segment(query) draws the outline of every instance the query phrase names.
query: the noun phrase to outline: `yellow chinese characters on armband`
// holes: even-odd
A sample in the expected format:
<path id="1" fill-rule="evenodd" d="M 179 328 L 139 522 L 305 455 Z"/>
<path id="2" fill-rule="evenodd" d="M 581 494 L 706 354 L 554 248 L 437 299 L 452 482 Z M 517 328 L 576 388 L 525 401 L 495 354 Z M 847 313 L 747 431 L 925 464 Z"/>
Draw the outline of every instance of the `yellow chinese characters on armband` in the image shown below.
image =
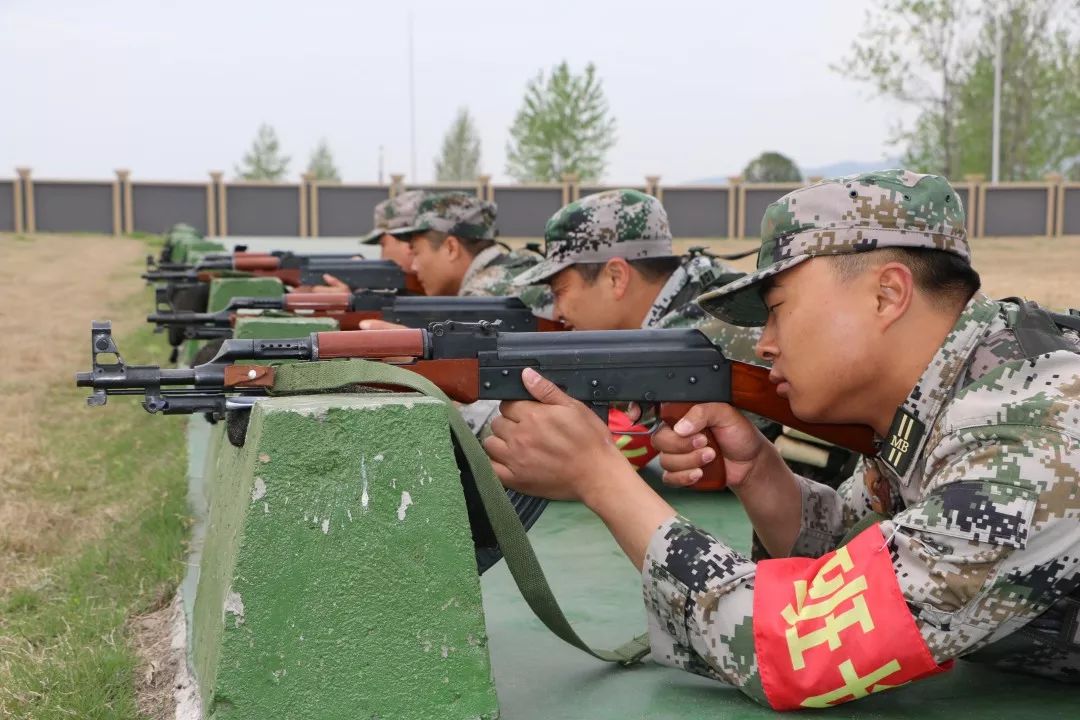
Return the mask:
<path id="1" fill-rule="evenodd" d="M 828 706 L 854 700 L 947 669 L 952 663 L 940 667 L 933 659 L 904 600 L 880 528 L 874 524 L 843 547 L 818 559 L 794 558 L 761 561 L 757 567 L 754 602 L 754 640 L 762 684 L 772 708 L 779 710 Z"/>

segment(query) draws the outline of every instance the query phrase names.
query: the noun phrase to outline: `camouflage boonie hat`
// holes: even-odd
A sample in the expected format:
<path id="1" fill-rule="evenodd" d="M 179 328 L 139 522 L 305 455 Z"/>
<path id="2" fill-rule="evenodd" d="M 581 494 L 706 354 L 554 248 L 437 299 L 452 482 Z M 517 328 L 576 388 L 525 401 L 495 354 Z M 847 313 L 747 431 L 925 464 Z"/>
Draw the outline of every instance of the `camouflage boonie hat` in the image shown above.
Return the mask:
<path id="1" fill-rule="evenodd" d="M 739 326 L 762 326 L 767 321 L 767 311 L 760 290 L 760 282 L 816 256 L 863 252 L 889 247 L 924 248 L 952 252 L 970 263 L 970 252 L 966 236 L 964 208 L 959 197 L 944 177 L 900 170 L 884 170 L 831 179 L 791 192 L 767 207 L 761 226 L 762 243 L 755 272 L 701 296 L 696 300 L 702 307 L 717 318 Z"/>
<path id="2" fill-rule="evenodd" d="M 383 234 L 402 235 L 402 228 L 407 228 L 415 222 L 418 207 L 427 193 L 420 190 L 413 190 L 399 193 L 393 197 L 377 204 L 374 211 L 374 229 L 361 240 L 361 244 L 377 244 Z"/>
<path id="3" fill-rule="evenodd" d="M 412 225 L 402 228 L 395 233 L 406 234 L 419 233 L 433 230 L 463 238 L 477 240 L 494 240 L 498 234 L 495 227 L 496 213 L 496 205 L 464 192 L 447 192 L 427 195 L 419 204 L 415 220 Z"/>
<path id="4" fill-rule="evenodd" d="M 674 256 L 671 233 L 666 212 L 657 199 L 638 190 L 618 189 L 589 195 L 563 207 L 548 220 L 545 230 L 545 260 L 516 278 L 515 284 L 526 285 L 544 281 L 567 267 L 580 263 L 604 262 L 613 258 L 637 259 Z"/>

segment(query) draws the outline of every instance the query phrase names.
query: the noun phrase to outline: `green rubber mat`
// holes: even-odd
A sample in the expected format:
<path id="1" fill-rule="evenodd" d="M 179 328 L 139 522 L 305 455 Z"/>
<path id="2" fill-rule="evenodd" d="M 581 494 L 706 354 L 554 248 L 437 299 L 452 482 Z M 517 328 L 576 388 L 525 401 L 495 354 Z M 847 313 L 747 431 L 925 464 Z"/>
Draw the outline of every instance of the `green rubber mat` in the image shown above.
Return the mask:
<path id="1" fill-rule="evenodd" d="M 627 670 L 608 666 L 563 643 L 546 630 L 525 605 L 502 562 L 483 576 L 484 604 L 497 689 L 503 720 L 656 719 L 713 720 L 773 717 L 780 715 L 757 705 L 728 686 L 647 661 L 644 666 Z M 572 503 L 552 503 L 529 534 L 555 592 L 568 616 L 588 643 L 611 648 L 646 629 L 639 575 L 615 543 L 603 524 L 583 506 Z M 1002 672 L 961 660 L 952 671 L 921 682 L 829 710 L 806 713 L 833 718 L 940 720 L 975 718 L 982 720 L 1037 718 L 1080 719 L 1080 688 Z M 702 494 L 672 490 L 664 495 L 683 515 L 746 553 L 749 547 L 750 527 L 736 499 L 729 494 Z"/>

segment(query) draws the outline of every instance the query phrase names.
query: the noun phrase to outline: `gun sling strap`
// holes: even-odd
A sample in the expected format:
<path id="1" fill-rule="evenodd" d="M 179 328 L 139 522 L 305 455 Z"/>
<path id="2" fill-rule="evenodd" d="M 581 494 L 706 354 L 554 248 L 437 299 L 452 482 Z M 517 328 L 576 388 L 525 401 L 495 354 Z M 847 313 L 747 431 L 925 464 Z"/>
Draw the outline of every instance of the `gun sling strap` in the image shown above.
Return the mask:
<path id="1" fill-rule="evenodd" d="M 567 620 L 551 590 L 524 528 L 479 442 L 449 398 L 429 380 L 406 369 L 383 363 L 360 360 L 348 360 L 277 366 L 273 396 L 339 390 L 355 385 L 363 385 L 409 389 L 440 400 L 447 405 L 452 435 L 461 448 L 474 477 L 481 500 L 510 572 L 521 594 L 538 619 L 561 640 L 601 660 L 626 665 L 637 664 L 649 651 L 647 636 L 642 635 L 613 650 L 594 649 L 581 639 Z"/>

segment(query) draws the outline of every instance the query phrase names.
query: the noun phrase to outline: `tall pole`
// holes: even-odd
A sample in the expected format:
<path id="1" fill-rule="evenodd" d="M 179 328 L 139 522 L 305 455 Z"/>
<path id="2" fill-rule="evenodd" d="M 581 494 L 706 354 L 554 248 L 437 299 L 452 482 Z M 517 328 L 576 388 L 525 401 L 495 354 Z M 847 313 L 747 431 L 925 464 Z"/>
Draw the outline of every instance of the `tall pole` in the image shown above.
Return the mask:
<path id="1" fill-rule="evenodd" d="M 995 46 L 994 73 L 993 115 L 992 134 L 992 157 L 991 182 L 995 184 L 999 183 L 1000 155 L 1000 103 L 1002 76 L 1002 19 L 999 15 L 995 20 Z"/>
<path id="2" fill-rule="evenodd" d="M 378 155 L 378 182 L 380 185 L 383 184 L 384 178 L 384 146 L 380 144 Z"/>
<path id="3" fill-rule="evenodd" d="M 408 45 L 409 99 L 410 133 L 410 178 L 413 183 L 417 182 L 416 155 L 415 102 L 414 61 L 413 28 L 413 19 L 410 11 L 408 15 Z"/>

